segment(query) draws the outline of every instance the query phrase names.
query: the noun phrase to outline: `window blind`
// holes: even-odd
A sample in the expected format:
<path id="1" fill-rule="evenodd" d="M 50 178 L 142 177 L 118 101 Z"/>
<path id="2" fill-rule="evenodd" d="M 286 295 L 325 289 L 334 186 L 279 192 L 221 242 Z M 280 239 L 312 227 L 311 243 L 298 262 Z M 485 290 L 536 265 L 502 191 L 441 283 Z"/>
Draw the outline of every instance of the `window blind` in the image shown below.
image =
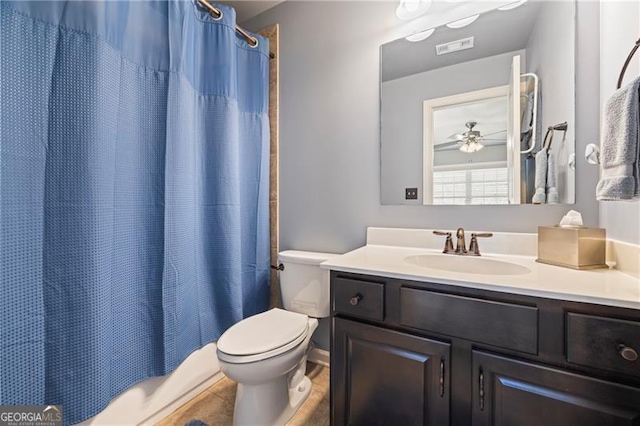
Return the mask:
<path id="1" fill-rule="evenodd" d="M 496 168 L 465 170 L 434 171 L 433 176 L 434 187 L 433 192 L 433 204 L 453 204 L 458 205 L 473 204 L 477 205 L 490 204 L 509 204 L 508 183 L 508 168 Z"/>

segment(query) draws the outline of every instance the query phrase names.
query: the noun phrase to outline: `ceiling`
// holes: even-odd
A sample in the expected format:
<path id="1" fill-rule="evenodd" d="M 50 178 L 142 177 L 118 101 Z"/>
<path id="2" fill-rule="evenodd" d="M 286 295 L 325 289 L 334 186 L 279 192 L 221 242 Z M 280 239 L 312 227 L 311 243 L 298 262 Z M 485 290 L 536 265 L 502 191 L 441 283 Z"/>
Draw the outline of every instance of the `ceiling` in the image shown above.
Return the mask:
<path id="1" fill-rule="evenodd" d="M 257 1 L 243 0 L 227 0 L 225 1 L 215 1 L 218 3 L 233 7 L 236 11 L 236 21 L 240 24 L 252 18 L 269 9 L 270 9 L 283 2 L 285 0 L 261 0 Z"/>

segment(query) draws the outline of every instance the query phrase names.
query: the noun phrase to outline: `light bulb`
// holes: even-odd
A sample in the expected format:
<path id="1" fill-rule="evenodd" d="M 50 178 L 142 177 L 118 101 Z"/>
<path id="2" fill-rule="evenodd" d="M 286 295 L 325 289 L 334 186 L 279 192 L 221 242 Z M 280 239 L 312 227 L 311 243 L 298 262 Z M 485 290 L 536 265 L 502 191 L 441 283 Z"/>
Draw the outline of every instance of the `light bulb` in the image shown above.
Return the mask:
<path id="1" fill-rule="evenodd" d="M 462 28 L 469 25 L 474 22 L 478 19 L 480 15 L 478 14 L 473 16 L 455 21 L 446 24 L 447 27 L 455 29 Z"/>
<path id="2" fill-rule="evenodd" d="M 522 5 L 528 1 L 526 0 L 521 0 L 514 2 L 498 8 L 498 10 L 502 11 L 506 11 L 514 9 Z"/>
<path id="3" fill-rule="evenodd" d="M 396 9 L 396 16 L 400 19 L 405 20 L 409 20 L 414 19 L 424 14 L 428 11 L 432 4 L 432 0 L 400 0 L 400 3 Z"/>

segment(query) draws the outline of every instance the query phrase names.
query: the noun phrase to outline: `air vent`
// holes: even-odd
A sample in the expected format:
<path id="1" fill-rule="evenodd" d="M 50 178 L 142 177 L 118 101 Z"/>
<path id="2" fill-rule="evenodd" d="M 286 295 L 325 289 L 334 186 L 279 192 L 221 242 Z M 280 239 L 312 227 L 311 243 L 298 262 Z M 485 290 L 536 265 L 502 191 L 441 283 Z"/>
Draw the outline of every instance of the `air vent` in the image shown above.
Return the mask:
<path id="1" fill-rule="evenodd" d="M 442 44 L 436 45 L 436 51 L 437 55 L 449 54 L 454 52 L 474 48 L 474 36 Z"/>

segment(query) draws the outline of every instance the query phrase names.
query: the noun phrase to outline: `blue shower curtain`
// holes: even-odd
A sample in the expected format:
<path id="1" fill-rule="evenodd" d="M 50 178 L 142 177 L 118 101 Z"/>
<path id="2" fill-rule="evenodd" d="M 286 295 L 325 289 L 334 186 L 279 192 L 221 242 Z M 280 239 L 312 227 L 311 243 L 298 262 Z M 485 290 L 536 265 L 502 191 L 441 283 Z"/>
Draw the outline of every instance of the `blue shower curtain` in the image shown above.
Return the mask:
<path id="1" fill-rule="evenodd" d="M 66 423 L 76 423 L 101 411 L 111 398 L 142 379 L 169 373 L 194 350 L 215 339 L 234 322 L 267 308 L 269 259 L 268 192 L 269 129 L 268 120 L 268 42 L 262 36 L 256 48 L 235 33 L 235 11 L 220 5 L 225 15 L 218 21 L 192 1 L 87 1 L 1 2 L 0 149 L 0 404 L 62 404 Z"/>

